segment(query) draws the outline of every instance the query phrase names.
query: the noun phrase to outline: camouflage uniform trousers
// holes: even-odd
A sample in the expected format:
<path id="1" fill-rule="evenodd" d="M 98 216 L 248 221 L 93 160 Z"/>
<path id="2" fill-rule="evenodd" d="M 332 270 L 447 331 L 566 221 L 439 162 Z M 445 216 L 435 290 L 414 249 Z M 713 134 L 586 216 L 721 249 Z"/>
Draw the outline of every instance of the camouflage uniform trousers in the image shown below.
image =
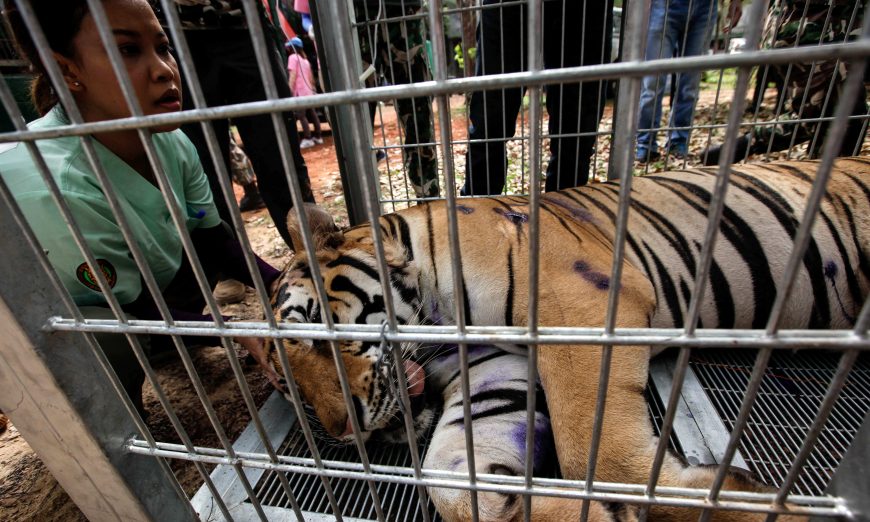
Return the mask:
<path id="1" fill-rule="evenodd" d="M 254 184 L 255 178 L 253 168 L 249 159 L 242 149 L 232 137 L 230 140 L 230 166 L 233 181 L 242 187 Z"/>
<path id="2" fill-rule="evenodd" d="M 809 156 L 814 159 L 820 155 L 829 123 L 816 121 L 794 122 L 790 120 L 810 120 L 832 116 L 842 93 L 848 72 L 848 63 L 833 59 L 811 63 L 796 63 L 773 66 L 786 81 L 784 105 L 777 124 L 755 127 L 752 133 L 751 153 L 783 150 L 797 144 L 813 140 Z M 786 1 L 781 4 L 775 1 L 767 19 L 772 22 L 766 38 L 768 48 L 792 48 L 798 46 L 845 42 L 861 28 L 861 8 L 855 0 L 835 0 L 831 2 L 818 0 Z M 851 155 L 856 145 L 863 140 L 863 120 L 853 119 L 849 123 L 842 149 L 842 155 Z M 854 103 L 852 114 L 866 114 L 866 91 L 862 88 Z"/>
<path id="3" fill-rule="evenodd" d="M 391 84 L 396 85 L 427 81 L 431 78 L 425 56 L 425 41 L 421 19 L 380 22 L 379 24 L 361 26 L 359 38 L 364 70 L 372 63 L 378 75 L 382 74 Z M 394 102 L 404 137 L 403 153 L 405 170 L 417 198 L 439 196 L 438 167 L 432 112 L 432 101 L 430 97 L 401 98 Z M 403 9 L 386 5 L 386 15 L 387 19 L 417 12 L 416 8 Z M 376 18 L 377 12 L 359 5 L 356 9 L 358 21 Z M 375 79 L 373 74 L 368 81 L 369 86 L 375 86 Z M 377 41 L 375 53 L 371 53 L 373 41 Z"/>

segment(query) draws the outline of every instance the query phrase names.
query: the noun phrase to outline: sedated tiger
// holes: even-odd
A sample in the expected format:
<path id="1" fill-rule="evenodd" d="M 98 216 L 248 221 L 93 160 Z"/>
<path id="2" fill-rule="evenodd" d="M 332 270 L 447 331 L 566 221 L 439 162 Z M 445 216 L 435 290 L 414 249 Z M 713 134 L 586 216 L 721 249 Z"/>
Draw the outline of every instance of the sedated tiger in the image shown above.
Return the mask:
<path id="1" fill-rule="evenodd" d="M 819 162 L 808 161 L 734 166 L 699 319 L 699 328 L 765 328 Z M 634 178 L 616 327 L 681 327 L 686 317 L 705 233 L 716 169 L 704 168 Z M 794 287 L 779 322 L 779 328 L 852 328 L 870 287 L 870 159 L 848 158 L 837 160 Z M 541 195 L 540 207 L 539 326 L 603 327 L 610 284 L 619 184 L 608 182 Z M 395 364 L 377 342 L 341 341 L 340 348 L 364 438 L 378 432 L 388 439 L 400 439 L 403 435 L 392 366 L 405 369 L 417 434 L 436 421 L 436 401 L 445 405 L 423 467 L 456 471 L 468 471 L 462 428 L 461 396 L 455 351 L 430 352 L 416 345 L 402 346 L 402 364 Z M 525 197 L 459 199 L 457 206 L 466 322 L 475 325 L 527 325 L 529 202 Z M 445 203 L 432 201 L 379 218 L 397 318 L 402 324 L 453 324 L 454 295 Z M 536 470 L 556 459 L 563 478 L 582 479 L 586 471 L 596 403 L 601 346 L 550 345 L 538 349 L 540 385 L 547 403 L 538 405 L 535 430 L 545 442 L 551 422 L 556 455 L 543 444 L 534 452 Z M 477 346 L 470 354 L 475 466 L 477 472 L 523 475 L 525 455 L 525 362 L 523 356 Z M 644 394 L 651 351 L 647 345 L 614 348 L 595 479 L 601 481 L 646 484 L 657 443 L 646 408 Z M 369 224 L 340 232 L 322 210 L 308 209 L 315 246 L 334 322 L 380 324 L 386 317 Z M 303 397 L 328 435 L 341 442 L 352 441 L 350 423 L 328 342 L 285 340 L 284 348 Z M 307 256 L 301 251 L 285 272 L 272 301 L 273 313 L 282 322 L 320 322 L 320 312 Z M 658 485 L 708 489 L 716 469 L 685 466 L 676 456 L 666 456 Z M 522 520 L 522 502 L 515 496 L 481 492 L 478 498 L 481 520 Z M 536 495 L 532 503 L 532 520 L 565 520 L 580 514 L 580 500 Z M 470 520 L 469 491 L 429 488 L 438 512 L 447 520 Z M 635 520 L 635 505 L 591 502 L 590 521 Z M 660 506 L 651 508 L 650 520 L 696 520 L 699 510 Z M 736 472 L 727 475 L 724 490 L 768 491 L 749 477 Z M 763 515 L 718 510 L 712 520 L 760 520 Z M 290 219 L 295 244 L 302 244 L 298 226 Z M 269 358 L 281 374 L 280 361 L 273 348 Z"/>

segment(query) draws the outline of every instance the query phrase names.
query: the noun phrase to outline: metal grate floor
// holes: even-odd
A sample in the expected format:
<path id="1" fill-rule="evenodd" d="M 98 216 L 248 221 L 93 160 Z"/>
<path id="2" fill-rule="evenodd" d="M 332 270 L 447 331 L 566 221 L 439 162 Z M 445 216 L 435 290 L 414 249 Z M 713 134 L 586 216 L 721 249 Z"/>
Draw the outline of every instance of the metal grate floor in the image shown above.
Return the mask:
<path id="1" fill-rule="evenodd" d="M 769 485 L 778 485 L 787 473 L 789 464 L 801 445 L 839 360 L 839 353 L 818 352 L 774 353 L 740 447 L 747 464 L 758 479 Z M 870 407 L 870 354 L 863 354 L 857 361 L 810 458 L 795 487 L 795 494 L 822 494 Z M 755 352 L 748 350 L 705 350 L 694 353 L 690 364 L 719 415 L 730 430 L 733 426 L 754 361 Z M 387 521 L 416 521 L 423 520 L 415 487 L 401 484 L 378 483 L 377 488 Z M 352 479 L 330 479 L 344 517 L 376 519 L 366 482 Z M 319 477 L 297 474 L 288 477 L 303 512 L 330 514 L 331 511 Z M 410 455 L 404 445 L 370 444 L 368 448 L 371 463 L 411 467 Z M 289 503 L 280 486 L 275 472 L 266 472 L 255 488 L 263 505 L 289 509 Z M 281 455 L 311 457 L 301 432 L 294 428 L 280 450 Z M 360 462 L 354 447 L 331 447 L 323 444 L 320 450 L 323 459 Z M 650 415 L 658 432 L 664 413 L 664 406 L 656 394 L 648 390 L 647 395 Z M 430 501 L 428 509 L 433 521 L 441 521 Z M 679 440 L 672 435 L 671 448 L 681 452 Z"/>
<path id="2" fill-rule="evenodd" d="M 401 522 L 423 521 L 418 495 L 414 486 L 394 483 L 376 483 L 376 490 L 382 504 L 386 520 Z M 366 482 L 361 480 L 332 478 L 330 482 L 343 517 L 373 520 L 377 517 Z M 288 479 L 299 504 L 301 511 L 328 514 L 332 513 L 321 479 L 315 475 L 299 474 L 288 474 Z M 371 464 L 407 467 L 412 467 L 411 455 L 406 445 L 369 443 L 366 447 Z M 255 489 L 263 505 L 290 509 L 290 503 L 279 482 L 277 472 L 267 472 Z M 278 454 L 308 458 L 312 457 L 301 431 L 296 423 Z M 360 463 L 355 446 L 330 446 L 318 441 L 318 449 L 322 459 Z M 441 522 L 440 518 L 430 500 L 428 508 L 431 522 Z M 429 433 L 420 449 L 421 458 L 425 454 L 431 434 Z"/>
<path id="3" fill-rule="evenodd" d="M 746 462 L 759 480 L 770 485 L 778 485 L 785 478 L 791 461 L 799 450 L 816 414 L 842 353 L 813 351 L 793 353 L 775 352 L 766 371 L 756 403 L 741 441 L 740 449 Z M 795 484 L 794 493 L 817 495 L 823 492 L 870 408 L 870 354 L 861 354 L 852 370 L 808 461 Z M 733 427 L 757 352 L 744 350 L 695 352 L 690 363 L 720 416 L 729 430 Z"/>

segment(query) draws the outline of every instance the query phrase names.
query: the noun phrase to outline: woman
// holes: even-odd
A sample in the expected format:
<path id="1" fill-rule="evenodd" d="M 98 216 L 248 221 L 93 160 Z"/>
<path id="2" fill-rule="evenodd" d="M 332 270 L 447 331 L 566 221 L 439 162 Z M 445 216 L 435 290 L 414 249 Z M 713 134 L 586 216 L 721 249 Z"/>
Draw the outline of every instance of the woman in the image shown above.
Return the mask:
<path id="1" fill-rule="evenodd" d="M 204 303 L 142 143 L 135 129 L 93 134 L 93 146 L 119 200 L 125 216 L 168 305 L 174 320 L 212 320 L 211 316 L 202 314 Z M 129 318 L 158 320 L 162 318 L 115 220 L 78 136 L 36 141 L 54 179 L 119 303 Z M 31 3 L 67 85 L 85 122 L 94 122 L 131 116 L 86 0 L 35 0 Z M 187 211 L 186 225 L 207 276 L 214 282 L 218 275 L 252 283 L 239 242 L 233 239 L 218 215 L 195 148 L 174 123 L 151 128 L 153 144 L 177 202 Z M 86 318 L 114 318 L 89 266 L 75 244 L 26 148 L 21 142 L 0 153 L 0 174 L 18 203 L 61 280 Z M 178 67 L 170 51 L 169 41 L 146 0 L 104 0 L 103 5 L 138 102 L 146 116 L 180 111 L 182 96 Z M 29 60 L 35 75 L 30 96 L 42 117 L 29 124 L 30 129 L 46 129 L 70 124 L 18 10 L 8 0 L 4 12 L 23 56 Z M 141 387 L 144 375 L 123 335 L 99 333 L 96 337 L 137 408 L 142 412 Z M 260 274 L 269 289 L 280 272 L 257 258 Z M 162 336 L 139 336 L 145 352 L 170 339 Z M 255 356 L 261 353 L 261 339 L 237 339 Z M 206 338 L 185 338 L 186 344 L 204 344 Z"/>
<path id="2" fill-rule="evenodd" d="M 304 51 L 302 40 L 298 37 L 293 37 L 285 46 L 289 53 L 287 67 L 290 87 L 294 97 L 310 96 L 316 94 L 316 86 L 311 66 Z M 303 138 L 300 142 L 300 149 L 309 148 L 323 143 L 320 120 L 314 108 L 296 110 L 296 118 L 300 121 L 303 131 Z M 309 118 L 314 128 L 313 137 L 309 124 Z"/>

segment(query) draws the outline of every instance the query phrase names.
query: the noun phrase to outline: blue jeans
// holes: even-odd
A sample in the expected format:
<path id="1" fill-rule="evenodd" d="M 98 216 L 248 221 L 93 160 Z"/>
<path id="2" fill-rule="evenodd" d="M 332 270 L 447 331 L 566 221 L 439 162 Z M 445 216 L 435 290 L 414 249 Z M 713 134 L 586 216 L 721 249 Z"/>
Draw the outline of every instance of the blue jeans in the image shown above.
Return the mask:
<path id="1" fill-rule="evenodd" d="M 716 0 L 652 0 L 648 35 L 645 56 L 646 60 L 684 56 L 701 55 L 707 51 L 717 16 Z M 676 93 L 672 108 L 669 125 L 672 129 L 669 134 L 668 148 L 686 151 L 691 123 L 699 89 L 700 73 L 678 73 Z M 643 77 L 638 125 L 637 151 L 639 156 L 649 151 L 656 151 L 655 129 L 660 126 L 662 115 L 662 102 L 666 80 L 665 75 Z"/>

